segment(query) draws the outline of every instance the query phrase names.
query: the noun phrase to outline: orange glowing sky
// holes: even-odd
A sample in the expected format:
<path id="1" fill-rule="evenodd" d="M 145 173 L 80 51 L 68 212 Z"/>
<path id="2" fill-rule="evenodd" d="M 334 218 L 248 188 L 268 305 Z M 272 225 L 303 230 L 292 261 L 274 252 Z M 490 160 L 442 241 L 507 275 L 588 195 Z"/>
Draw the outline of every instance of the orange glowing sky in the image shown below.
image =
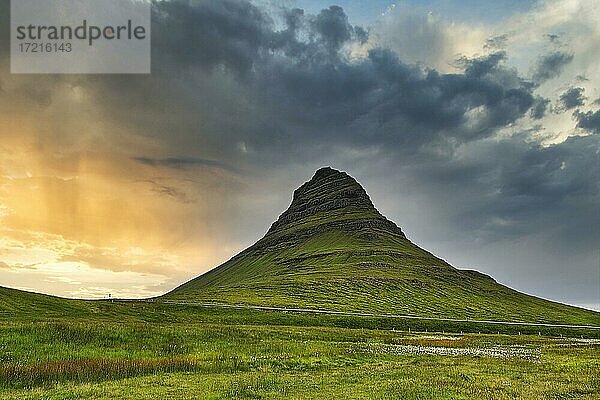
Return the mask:
<path id="1" fill-rule="evenodd" d="M 66 296 L 90 298 L 106 296 L 109 292 L 116 296 L 138 297 L 156 295 L 226 259 L 241 245 L 221 240 L 218 227 L 211 223 L 222 211 L 222 197 L 226 192 L 227 183 L 242 185 L 237 176 L 217 168 L 205 168 L 188 177 L 182 172 L 159 171 L 130 159 L 141 151 L 153 151 L 157 143 L 136 137 L 135 132 L 121 132 L 104 121 L 99 121 L 76 89 L 68 86 L 72 93 L 55 93 L 56 102 L 50 107 L 38 107 L 37 112 L 25 113 L 21 110 L 30 104 L 0 100 L 6 106 L 0 118 L 0 233 L 0 281 L 12 287 Z M 73 120 L 55 108 L 67 108 L 80 117 Z"/>

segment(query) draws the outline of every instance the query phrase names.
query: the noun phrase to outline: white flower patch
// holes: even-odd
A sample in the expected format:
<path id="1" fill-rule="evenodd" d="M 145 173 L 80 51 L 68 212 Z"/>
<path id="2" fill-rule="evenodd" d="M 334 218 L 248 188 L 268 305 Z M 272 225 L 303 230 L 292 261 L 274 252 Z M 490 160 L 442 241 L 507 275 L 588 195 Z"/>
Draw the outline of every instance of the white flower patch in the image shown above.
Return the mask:
<path id="1" fill-rule="evenodd" d="M 364 350 L 369 353 L 376 354 L 415 355 L 430 355 L 453 356 L 489 357 L 500 358 L 520 358 L 534 360 L 539 359 L 541 352 L 539 348 L 534 349 L 530 349 L 518 346 L 496 346 L 489 348 L 455 348 L 431 346 L 405 345 L 397 345 L 378 343 L 369 343 Z"/>

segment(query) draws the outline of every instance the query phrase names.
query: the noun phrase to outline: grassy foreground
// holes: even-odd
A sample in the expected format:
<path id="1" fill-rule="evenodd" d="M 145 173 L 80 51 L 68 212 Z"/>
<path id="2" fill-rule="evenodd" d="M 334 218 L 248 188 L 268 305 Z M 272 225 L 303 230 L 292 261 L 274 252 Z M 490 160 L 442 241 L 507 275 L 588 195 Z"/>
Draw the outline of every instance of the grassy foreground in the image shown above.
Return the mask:
<path id="1" fill-rule="evenodd" d="M 430 399 L 597 398 L 600 394 L 600 345 L 591 331 L 527 332 L 508 331 L 504 334 L 476 333 L 473 326 L 436 325 L 432 322 L 271 312 L 138 303 L 74 302 L 62 305 L 61 314 L 26 312 L 0 313 L 0 399 L 153 399 L 290 398 L 294 399 L 375 398 Z"/>

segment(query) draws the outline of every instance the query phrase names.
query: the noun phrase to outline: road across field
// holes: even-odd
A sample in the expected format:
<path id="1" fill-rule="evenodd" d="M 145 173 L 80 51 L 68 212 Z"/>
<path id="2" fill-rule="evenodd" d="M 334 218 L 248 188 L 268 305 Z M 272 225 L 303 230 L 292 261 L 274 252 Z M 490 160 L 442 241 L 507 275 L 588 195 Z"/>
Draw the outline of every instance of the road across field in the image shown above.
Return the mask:
<path id="1" fill-rule="evenodd" d="M 562 328 L 572 328 L 593 329 L 600 330 L 600 326 L 576 325 L 541 323 L 513 322 L 505 321 L 483 320 L 459 319 L 447 318 L 425 317 L 412 315 L 365 313 L 336 311 L 315 309 L 291 308 L 244 305 L 233 305 L 217 303 L 178 302 L 174 301 L 160 301 L 160 303 L 167 304 L 206 307 L 215 307 L 239 309 L 248 309 L 270 311 L 278 311 L 294 313 L 306 313 L 349 316 L 389 318 L 398 318 L 435 321 L 450 322 L 475 323 L 503 325 L 541 327 Z M 154 302 L 151 300 L 140 300 L 147 302 Z"/>

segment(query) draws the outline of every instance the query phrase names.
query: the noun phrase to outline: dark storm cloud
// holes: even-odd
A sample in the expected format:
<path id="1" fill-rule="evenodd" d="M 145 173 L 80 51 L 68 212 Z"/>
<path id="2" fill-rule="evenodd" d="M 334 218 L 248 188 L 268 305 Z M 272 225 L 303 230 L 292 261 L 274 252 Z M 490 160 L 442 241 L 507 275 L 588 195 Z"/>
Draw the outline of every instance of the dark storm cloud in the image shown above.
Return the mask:
<path id="1" fill-rule="evenodd" d="M 134 157 L 133 160 L 142 164 L 154 167 L 164 167 L 178 169 L 186 169 L 198 167 L 207 167 L 216 168 L 232 172 L 236 172 L 235 168 L 232 167 L 225 163 L 216 160 L 202 159 L 187 157 L 174 157 L 161 159 L 146 157 Z"/>
<path id="2" fill-rule="evenodd" d="M 460 188 L 459 192 L 449 192 L 445 195 L 454 197 L 457 207 L 455 223 L 477 233 L 478 237 L 491 241 L 516 237 L 536 232 L 552 235 L 554 240 L 566 241 L 571 246 L 582 246 L 589 251 L 600 238 L 600 232 L 581 230 L 586 226 L 594 226 L 600 223 L 600 215 L 597 211 L 597 204 L 600 199 L 600 171 L 597 167 L 600 142 L 598 135 L 569 138 L 564 142 L 549 146 L 543 146 L 530 141 L 511 138 L 500 140 L 483 140 L 466 145 L 462 156 L 426 166 L 420 170 L 420 179 L 435 188 Z"/>
<path id="3" fill-rule="evenodd" d="M 600 133 L 600 109 L 595 111 L 590 111 L 586 112 L 576 111 L 574 115 L 577 121 L 577 127 L 587 130 L 594 133 Z"/>
<path id="4" fill-rule="evenodd" d="M 274 39 L 273 32 L 270 28 L 272 23 L 271 18 L 249 2 L 232 0 L 212 1 L 177 1 L 157 1 L 153 8 L 153 17 L 152 40 L 154 48 L 159 48 L 162 54 L 158 57 L 159 61 L 165 62 L 171 68 L 170 61 L 188 66 L 212 68 L 218 65 L 223 65 L 239 73 L 246 73 L 261 56 L 261 52 L 267 50 Z"/>
<path id="5" fill-rule="evenodd" d="M 565 66 L 572 62 L 574 57 L 573 53 L 569 53 L 558 51 L 545 55 L 539 58 L 534 69 L 532 77 L 533 80 L 538 83 L 542 83 L 550 79 L 555 78 L 560 75 Z"/>
<path id="6" fill-rule="evenodd" d="M 497 70 L 501 62 L 505 61 L 507 57 L 506 52 L 502 51 L 498 51 L 486 56 L 472 59 L 468 59 L 468 58 L 460 60 L 465 66 L 465 74 L 472 77 L 479 78 L 484 77 L 492 72 Z"/>
<path id="7" fill-rule="evenodd" d="M 500 194 L 505 197 L 524 197 L 536 199 L 536 205 L 540 206 L 540 199 L 554 204 L 563 200 L 568 197 L 582 194 L 595 196 L 599 194 L 600 179 L 593 179 L 600 171 L 594 171 L 594 166 L 597 161 L 597 156 L 593 150 L 599 148 L 600 142 L 596 137 L 571 137 L 564 142 L 549 146 L 526 146 L 520 151 L 521 155 L 519 159 L 505 165 L 500 181 Z M 510 155 L 506 154 L 505 159 L 511 159 Z"/>
<path id="8" fill-rule="evenodd" d="M 353 28 L 348 22 L 348 18 L 341 7 L 337 6 L 332 6 L 327 9 L 323 9 L 316 17 L 312 23 L 314 31 L 319 33 L 326 47 L 330 49 L 333 52 L 337 52 L 341 47 L 352 38 Z"/>
<path id="9" fill-rule="evenodd" d="M 303 61 L 293 60 L 277 61 L 271 64 L 265 76 L 257 78 L 264 83 L 269 99 L 280 113 L 296 123 L 310 126 L 330 127 L 328 134 L 332 140 L 340 127 L 347 127 L 342 133 L 347 139 L 361 141 L 363 134 L 367 134 L 370 142 L 397 143 L 397 150 L 408 150 L 419 146 L 443 134 L 459 141 L 470 140 L 490 135 L 494 129 L 521 118 L 534 103 L 531 88 L 512 71 L 505 69 L 501 64 L 505 57 L 502 53 L 496 53 L 484 58 L 473 60 L 464 60 L 467 70 L 462 74 L 442 74 L 432 69 L 424 70 L 416 66 L 402 63 L 394 53 L 387 49 L 376 48 L 369 51 L 367 57 L 355 62 L 348 62 L 339 56 L 332 62 L 324 62 L 319 58 L 299 57 Z M 367 131 L 348 137 L 348 129 L 365 127 Z M 479 112 L 476 117 L 469 113 L 477 108 Z"/>
<path id="10" fill-rule="evenodd" d="M 584 95 L 584 89 L 580 87 L 571 87 L 562 94 L 559 99 L 561 106 L 563 110 L 570 110 L 577 107 L 584 106 L 586 98 Z"/>
<path id="11" fill-rule="evenodd" d="M 535 120 L 538 120 L 544 117 L 546 113 L 550 100 L 545 98 L 540 97 L 536 97 L 533 104 L 530 114 L 531 118 Z"/>
<path id="12" fill-rule="evenodd" d="M 214 1 L 188 1 L 174 0 L 157 2 L 153 14 L 153 46 L 160 49 L 165 55 L 160 57 L 159 62 L 166 61 L 168 67 L 178 67 L 169 62 L 191 66 L 213 68 L 217 66 L 223 66 L 239 73 L 247 73 L 261 61 L 265 61 L 277 51 L 281 51 L 292 57 L 299 55 L 323 56 L 328 53 L 334 57 L 343 45 L 352 40 L 364 43 L 369 36 L 362 27 L 353 26 L 348 22 L 348 18 L 341 7 L 333 6 L 323 10 L 317 16 L 307 15 L 300 9 L 284 10 L 284 21 L 288 28 L 280 31 L 275 30 L 272 18 L 260 9 L 249 2 L 232 0 Z M 296 38 L 299 33 L 310 34 L 310 43 L 301 42 Z"/>
<path id="13" fill-rule="evenodd" d="M 335 144 L 380 146 L 397 153 L 410 153 L 433 142 L 462 142 L 492 136 L 496 129 L 512 123 L 527 115 L 535 101 L 533 85 L 520 77 L 517 71 L 506 66 L 507 55 L 502 51 L 474 59 L 460 59 L 465 73 L 447 74 L 402 62 L 393 51 L 383 48 L 370 49 L 366 57 L 348 58 L 348 45 L 365 42 L 366 30 L 350 24 L 341 7 L 330 7 L 313 16 L 297 9 L 283 10 L 279 16 L 270 16 L 252 4 L 242 1 L 174 1 L 157 3 L 153 16 L 153 77 L 105 77 L 89 80 L 101 99 L 111 99 L 102 104 L 110 118 L 119 118 L 152 136 L 162 137 L 168 131 L 174 148 L 171 154 L 198 153 L 198 158 L 227 159 L 235 157 L 237 144 L 252 150 L 245 154 L 260 163 L 278 163 L 290 161 L 290 157 L 305 157 L 307 152 L 298 150 L 313 146 L 322 151 Z"/>

